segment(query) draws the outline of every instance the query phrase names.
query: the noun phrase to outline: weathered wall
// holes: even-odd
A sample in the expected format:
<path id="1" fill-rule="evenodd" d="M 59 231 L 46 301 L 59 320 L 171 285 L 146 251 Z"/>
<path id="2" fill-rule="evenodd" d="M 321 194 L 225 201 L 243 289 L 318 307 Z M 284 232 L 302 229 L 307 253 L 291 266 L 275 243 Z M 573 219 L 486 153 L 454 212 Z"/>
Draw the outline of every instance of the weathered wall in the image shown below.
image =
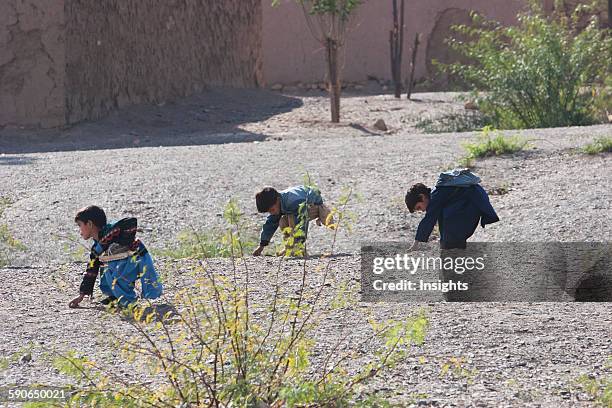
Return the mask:
<path id="1" fill-rule="evenodd" d="M 306 25 L 302 10 L 293 0 L 281 0 L 279 6 L 271 7 L 271 0 L 263 0 L 263 26 L 264 76 L 267 84 L 301 82 L 316 82 L 325 79 L 324 53 L 321 45 L 314 41 Z M 436 58 L 443 60 L 450 56 L 441 39 L 448 37 L 449 25 L 463 23 L 470 10 L 477 11 L 504 24 L 512 24 L 516 22 L 516 14 L 526 3 L 522 0 L 442 0 L 412 1 L 407 0 L 406 5 L 403 68 L 407 73 L 408 62 L 415 33 L 423 33 L 422 41 L 417 55 L 416 78 L 429 76 L 433 74 L 431 65 L 426 63 L 427 59 Z M 369 75 L 390 80 L 389 43 L 389 33 L 392 23 L 392 0 L 365 0 L 354 17 L 345 50 L 343 78 L 348 81 L 364 81 Z"/>
<path id="2" fill-rule="evenodd" d="M 262 65 L 261 48 L 261 32 L 262 16 L 260 0 L 244 0 L 222 1 L 198 0 L 66 0 L 66 120 L 71 123 L 88 118 L 97 118 L 116 108 L 135 103 L 159 102 L 201 91 L 207 85 L 256 86 L 261 80 Z"/>
<path id="3" fill-rule="evenodd" d="M 64 120 L 64 47 L 63 42 L 64 0 L 0 0 L 0 125 L 16 125 L 51 127 L 61 125 Z"/>

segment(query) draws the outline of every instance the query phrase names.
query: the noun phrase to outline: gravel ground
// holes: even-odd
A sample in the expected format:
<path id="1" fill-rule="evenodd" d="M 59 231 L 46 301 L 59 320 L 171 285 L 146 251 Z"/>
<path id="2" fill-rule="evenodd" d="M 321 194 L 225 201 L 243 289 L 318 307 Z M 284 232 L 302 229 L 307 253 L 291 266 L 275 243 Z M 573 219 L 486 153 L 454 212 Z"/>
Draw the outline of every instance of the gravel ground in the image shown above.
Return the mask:
<path id="1" fill-rule="evenodd" d="M 350 203 L 357 218 L 352 233 L 339 233 L 332 271 L 346 280 L 359 277 L 359 245 L 366 241 L 411 241 L 420 217 L 408 214 L 402 201 L 407 187 L 418 181 L 432 184 L 440 171 L 453 166 L 463 154 L 461 143 L 475 137 L 475 133 L 421 134 L 409 125 L 421 116 L 461 109 L 453 94 L 417 94 L 421 102 L 396 101 L 387 96 L 358 95 L 344 99 L 346 123 L 334 126 L 326 125 L 326 100 L 320 97 L 284 96 L 262 93 L 260 105 L 252 93 L 244 96 L 260 109 L 238 111 L 241 120 L 230 123 L 202 122 L 210 127 L 187 126 L 176 130 L 181 104 L 161 109 L 174 134 L 165 137 L 163 128 L 148 132 L 152 109 L 118 114 L 105 122 L 81 125 L 58 134 L 37 135 L 6 129 L 0 133 L 0 195 L 13 201 L 0 219 L 29 250 L 13 254 L 11 266 L 0 271 L 0 356 L 14 355 L 30 342 L 35 346 L 32 361 L 15 361 L 0 376 L 0 384 L 61 384 L 67 381 L 50 366 L 40 347 L 84 350 L 113 363 L 127 374 L 131 367 L 116 361 L 104 338 L 109 332 L 130 330 L 127 324 L 114 316 L 107 316 L 99 307 L 70 310 L 65 306 L 77 290 L 84 253 L 75 242 L 78 236 L 73 220 L 76 209 L 94 203 L 106 209 L 110 219 L 134 214 L 143 230 L 141 237 L 154 254 L 173 244 L 178 233 L 191 228 L 206 232 L 223 227 L 222 206 L 234 196 L 245 213 L 246 228 L 255 236 L 264 218 L 255 212 L 253 194 L 266 184 L 282 188 L 300 183 L 306 171 L 320 186 L 325 200 L 336 204 L 346 186 L 361 194 L 363 200 Z M 599 376 L 612 373 L 603 366 L 612 352 L 612 304 L 544 303 L 426 303 L 431 325 L 425 344 L 415 350 L 414 357 L 379 382 L 378 389 L 392 391 L 403 405 L 414 399 L 424 405 L 473 406 L 593 406 L 573 383 L 580 374 Z M 473 241 L 610 241 L 612 226 L 610 222 L 610 155 L 583 156 L 576 149 L 597 137 L 612 135 L 611 125 L 508 132 L 530 138 L 533 148 L 519 154 L 477 161 L 476 170 L 488 190 L 508 191 L 490 198 L 502 221 L 477 231 Z M 477 370 L 470 385 L 465 378 L 440 378 L 441 365 L 452 357 L 464 357 L 468 368 Z M 360 304 L 358 310 L 372 309 L 378 317 L 411 315 L 416 304 Z M 159 257 L 159 268 L 168 278 L 168 293 L 183 284 L 181 264 Z M 266 280 L 272 258 L 250 260 L 263 300 L 269 295 Z M 308 252 L 315 255 L 330 249 L 330 232 L 312 226 Z M 321 342 L 338 335 L 333 324 L 321 326 L 316 337 Z M 355 313 L 350 323 L 356 332 L 365 328 L 364 313 Z M 375 131 L 370 124 L 382 117 L 392 129 L 387 132 Z M 128 116 L 144 118 L 130 135 Z M 287 276 L 298 273 L 298 265 L 288 264 Z M 99 149 L 93 149 L 88 141 L 100 140 Z M 103 135 L 115 129 L 106 142 Z M 21 134 L 26 142 L 14 142 Z M 220 143 L 230 140 L 250 143 Z M 226 106 L 218 99 L 217 108 Z"/>

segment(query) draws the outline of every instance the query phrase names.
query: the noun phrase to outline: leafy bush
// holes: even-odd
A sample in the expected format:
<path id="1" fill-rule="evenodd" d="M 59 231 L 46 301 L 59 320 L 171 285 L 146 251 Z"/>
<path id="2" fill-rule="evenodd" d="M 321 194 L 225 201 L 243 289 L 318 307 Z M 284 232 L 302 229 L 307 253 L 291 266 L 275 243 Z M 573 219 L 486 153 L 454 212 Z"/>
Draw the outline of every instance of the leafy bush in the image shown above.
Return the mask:
<path id="1" fill-rule="evenodd" d="M 479 107 L 484 114 L 491 117 L 494 126 L 502 129 L 552 127 L 592 124 L 601 118 L 601 112 L 596 112 L 598 100 L 609 98 L 610 90 L 603 82 L 611 76 L 612 38 L 607 31 L 598 27 L 597 17 L 593 16 L 585 28 L 579 30 L 580 15 L 590 10 L 584 5 L 578 7 L 570 17 L 563 15 L 545 16 L 538 2 L 532 1 L 529 11 L 518 15 L 518 26 L 504 27 L 493 21 L 487 21 L 477 14 L 473 14 L 474 26 L 457 26 L 454 30 L 468 36 L 469 40 L 462 42 L 455 39 L 449 39 L 449 46 L 471 59 L 473 64 L 455 63 L 441 68 L 446 71 L 459 76 L 476 89 L 486 91 L 481 94 L 476 93 Z"/>
<path id="2" fill-rule="evenodd" d="M 492 129 L 489 127 L 485 127 L 475 143 L 465 143 L 464 147 L 468 153 L 467 160 L 491 156 L 496 156 L 514 153 L 522 150 L 528 146 L 529 142 L 525 139 L 519 136 L 505 136 L 499 133 L 496 137 L 491 137 Z"/>
<path id="3" fill-rule="evenodd" d="M 583 147 L 583 151 L 588 154 L 594 155 L 595 154 L 612 152 L 612 137 L 602 137 L 595 139 L 595 141 Z"/>
<path id="4" fill-rule="evenodd" d="M 240 213 L 234 201 L 230 202 L 224 214 L 229 225 L 227 232 L 229 239 L 223 244 L 230 255 L 229 271 L 202 259 L 193 273 L 195 283 L 177 292 L 172 300 L 173 312 L 158 318 L 146 308 L 136 307 L 125 311 L 127 319 L 137 333 L 134 337 L 118 336 L 116 343 L 126 361 L 150 368 L 156 383 L 138 381 L 132 382 L 91 359 L 73 352 L 58 357 L 55 365 L 61 372 L 75 377 L 82 387 L 66 405 L 112 407 L 159 406 L 203 407 L 352 406 L 378 405 L 377 397 L 362 395 L 360 387 L 372 378 L 406 358 L 412 344 L 424 341 L 427 320 L 422 313 L 401 321 L 378 322 L 371 318 L 370 332 L 353 337 L 349 323 L 351 314 L 357 314 L 352 297 L 355 291 L 340 283 L 338 292 L 331 298 L 323 292 L 331 284 L 330 259 L 323 258 L 316 269 L 310 268 L 306 257 L 296 261 L 300 271 L 292 286 L 283 273 L 288 258 L 281 256 L 268 281 L 271 287 L 271 295 L 264 298 L 262 305 L 257 304 L 257 292 L 252 287 L 252 277 L 241 240 Z M 327 313 L 333 313 L 335 321 L 340 323 L 338 341 L 328 346 L 314 343 L 314 332 Z M 341 224 L 349 218 L 343 216 L 351 193 L 340 200 L 344 206 L 334 209 L 338 221 L 334 233 L 334 241 Z M 374 350 L 363 357 L 353 350 L 366 348 Z"/>

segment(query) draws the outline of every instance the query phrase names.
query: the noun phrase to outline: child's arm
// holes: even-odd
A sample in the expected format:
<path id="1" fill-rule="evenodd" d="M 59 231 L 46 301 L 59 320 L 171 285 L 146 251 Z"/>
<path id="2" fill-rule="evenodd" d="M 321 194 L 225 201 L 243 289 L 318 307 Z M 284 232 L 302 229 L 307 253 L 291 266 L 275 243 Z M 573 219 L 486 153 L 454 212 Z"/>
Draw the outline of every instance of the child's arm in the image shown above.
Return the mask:
<path id="1" fill-rule="evenodd" d="M 427 242 L 432 231 L 438 219 L 441 215 L 441 212 L 451 189 L 447 188 L 437 188 L 432 191 L 430 201 L 427 207 L 425 216 L 419 224 L 415 238 L 415 241 L 422 242 Z"/>
<path id="2" fill-rule="evenodd" d="M 261 254 L 265 246 L 267 246 L 278 227 L 281 216 L 280 214 L 278 215 L 269 215 L 266 221 L 262 227 L 262 230 L 260 236 L 260 243 L 258 247 L 253 251 L 253 255 L 257 256 Z"/>
<path id="3" fill-rule="evenodd" d="M 79 303 L 83 300 L 84 296 L 92 296 L 94 287 L 101 263 L 98 258 L 93 253 L 90 256 L 90 260 L 87 268 L 85 272 L 79 289 L 80 295 L 72 300 L 69 304 L 69 308 L 74 308 L 78 307 Z"/>

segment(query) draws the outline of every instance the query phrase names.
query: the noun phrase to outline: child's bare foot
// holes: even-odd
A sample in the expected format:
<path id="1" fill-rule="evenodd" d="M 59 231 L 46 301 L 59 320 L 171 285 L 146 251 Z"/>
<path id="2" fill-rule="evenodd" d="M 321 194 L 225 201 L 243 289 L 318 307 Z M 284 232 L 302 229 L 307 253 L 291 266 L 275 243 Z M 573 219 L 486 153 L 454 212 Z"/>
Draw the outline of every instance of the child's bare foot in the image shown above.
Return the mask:
<path id="1" fill-rule="evenodd" d="M 80 294 L 79 296 L 70 301 L 69 306 L 71 308 L 77 308 L 83 299 L 85 295 L 84 294 Z"/>

